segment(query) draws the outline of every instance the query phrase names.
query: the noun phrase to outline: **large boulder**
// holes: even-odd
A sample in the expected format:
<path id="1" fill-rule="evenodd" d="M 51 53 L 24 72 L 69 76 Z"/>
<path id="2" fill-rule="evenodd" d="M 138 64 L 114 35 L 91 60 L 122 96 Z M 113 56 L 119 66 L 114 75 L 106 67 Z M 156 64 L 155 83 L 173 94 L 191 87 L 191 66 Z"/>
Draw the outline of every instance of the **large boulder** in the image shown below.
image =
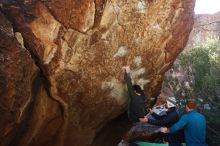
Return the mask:
<path id="1" fill-rule="evenodd" d="M 34 96 L 29 90 L 33 87 L 34 70 L 25 73 L 25 70 L 13 71 L 14 79 L 18 75 L 23 74 L 19 79 L 28 80 L 28 83 L 24 83 L 23 92 L 28 95 L 21 95 L 19 99 L 24 100 L 28 109 L 35 107 L 34 117 L 24 113 L 28 118 L 29 128 L 21 133 L 14 143 L 19 146 L 36 145 L 58 146 L 87 145 L 94 143 L 94 139 L 102 127 L 125 111 L 128 104 L 127 90 L 123 79 L 123 74 L 122 67 L 125 65 L 130 65 L 132 70 L 132 78 L 134 83 L 141 85 L 148 96 L 147 101 L 151 97 L 155 97 L 159 94 L 164 74 L 170 67 L 179 53 L 182 51 L 186 43 L 193 24 L 194 10 L 194 0 L 129 0 L 97 0 L 93 1 L 87 0 L 83 1 L 75 0 L 62 0 L 50 1 L 44 0 L 26 1 L 5 1 L 1 7 L 2 11 L 12 24 L 14 29 L 19 32 L 24 41 L 25 51 L 30 53 L 37 66 L 40 71 L 40 76 L 43 80 Z M 24 56 L 20 57 L 26 61 L 20 63 L 27 69 L 29 69 L 28 61 Z M 34 104 L 27 103 L 30 99 L 34 100 Z M 10 93 L 1 86 L 6 91 L 1 97 Z M 12 102 L 10 98 L 6 98 L 6 102 Z M 12 32 L 11 37 L 16 36 Z M 42 128 L 46 128 L 46 134 Z M 21 123 L 16 126 L 22 127 Z M 11 134 L 5 137 L 10 138 Z M 2 50 L 9 49 L 4 47 Z M 0 42 L 4 44 L 5 40 Z M 5 72 L 4 68 L 1 73 Z M 10 88 L 15 89 L 12 85 Z M 5 66 L 4 62 L 1 66 Z M 47 121 L 51 118 L 51 122 Z M 4 123 L 0 125 L 3 127 Z M 11 131 L 13 134 L 13 127 Z M 31 58 L 29 54 L 30 62 Z"/>

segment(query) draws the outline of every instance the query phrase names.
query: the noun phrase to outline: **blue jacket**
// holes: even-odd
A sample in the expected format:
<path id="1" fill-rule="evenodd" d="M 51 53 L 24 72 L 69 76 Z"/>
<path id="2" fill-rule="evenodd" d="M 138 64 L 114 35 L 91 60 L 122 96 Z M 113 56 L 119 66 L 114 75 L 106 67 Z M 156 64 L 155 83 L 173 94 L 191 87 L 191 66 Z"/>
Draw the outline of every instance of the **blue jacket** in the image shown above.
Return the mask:
<path id="1" fill-rule="evenodd" d="M 188 112 L 182 116 L 180 120 L 175 124 L 171 127 L 169 129 L 171 133 L 172 133 L 180 129 L 184 128 L 184 133 L 186 142 L 186 146 L 207 146 L 205 142 L 206 128 L 206 122 L 205 117 L 201 114 L 193 110 L 193 111 Z"/>

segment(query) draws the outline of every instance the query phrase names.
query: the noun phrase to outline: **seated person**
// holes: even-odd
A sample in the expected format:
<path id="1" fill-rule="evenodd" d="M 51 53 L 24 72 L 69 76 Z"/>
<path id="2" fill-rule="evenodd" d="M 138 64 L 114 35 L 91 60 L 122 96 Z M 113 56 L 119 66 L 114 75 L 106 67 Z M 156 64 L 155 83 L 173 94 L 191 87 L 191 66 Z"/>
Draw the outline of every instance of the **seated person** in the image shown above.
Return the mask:
<path id="1" fill-rule="evenodd" d="M 161 126 L 159 126 L 147 123 L 148 122 L 137 122 L 135 123 L 134 123 L 130 130 L 126 133 L 123 139 L 123 143 L 126 143 L 131 142 L 137 140 L 142 140 L 150 142 L 154 142 L 156 138 L 160 137 L 159 136 L 158 132 L 160 131 Z M 153 107 L 151 111 L 145 116 L 145 118 L 155 120 L 159 120 L 166 116 L 167 116 L 167 112 L 168 110 L 165 106 L 165 104 L 160 104 L 162 105 L 157 105 Z M 143 118 L 139 118 L 138 120 L 144 119 L 144 116 Z M 119 144 L 118 146 L 120 146 Z"/>
<path id="2" fill-rule="evenodd" d="M 174 97 L 168 97 L 166 102 L 168 103 L 166 104 L 168 109 L 166 112 L 166 116 L 164 116 L 160 119 L 158 119 L 154 118 L 154 119 L 146 117 L 140 119 L 141 122 L 159 126 L 164 127 L 162 126 L 170 127 L 179 120 L 179 115 L 176 108 L 176 101 Z M 170 146 L 174 145 L 177 146 L 181 144 L 181 143 L 185 141 L 184 138 L 184 134 L 183 130 L 181 130 L 176 132 L 171 134 L 172 133 L 166 134 L 162 136 L 165 141 L 168 141 Z"/>

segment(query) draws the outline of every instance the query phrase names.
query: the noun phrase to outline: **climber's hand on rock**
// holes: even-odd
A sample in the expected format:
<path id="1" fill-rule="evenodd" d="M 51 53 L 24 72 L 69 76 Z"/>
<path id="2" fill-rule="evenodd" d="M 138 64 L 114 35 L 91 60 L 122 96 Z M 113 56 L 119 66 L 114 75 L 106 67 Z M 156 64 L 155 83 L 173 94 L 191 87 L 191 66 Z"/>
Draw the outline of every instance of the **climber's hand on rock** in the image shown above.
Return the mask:
<path id="1" fill-rule="evenodd" d="M 124 66 L 123 69 L 126 73 L 130 73 L 130 67 L 128 66 Z"/>

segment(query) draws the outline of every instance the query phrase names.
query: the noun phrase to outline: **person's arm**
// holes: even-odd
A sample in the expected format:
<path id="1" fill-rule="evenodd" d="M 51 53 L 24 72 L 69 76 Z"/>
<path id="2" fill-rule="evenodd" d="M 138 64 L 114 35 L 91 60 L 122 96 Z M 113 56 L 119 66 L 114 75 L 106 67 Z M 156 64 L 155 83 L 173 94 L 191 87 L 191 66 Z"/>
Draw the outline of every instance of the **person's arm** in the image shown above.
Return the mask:
<path id="1" fill-rule="evenodd" d="M 144 123 L 148 122 L 148 118 L 146 117 L 142 118 L 139 118 L 139 121 L 143 123 Z"/>
<path id="2" fill-rule="evenodd" d="M 168 129 L 169 132 L 172 133 L 173 133 L 179 130 L 184 128 L 184 126 L 186 126 L 188 122 L 188 118 L 187 115 L 183 115 L 180 120 Z"/>
<path id="3" fill-rule="evenodd" d="M 125 80 L 127 85 L 129 96 L 133 99 L 135 95 L 134 91 L 132 87 L 132 83 L 131 78 L 129 71 L 129 69 L 126 70 L 125 68 L 125 73 L 124 77 L 125 75 Z"/>

